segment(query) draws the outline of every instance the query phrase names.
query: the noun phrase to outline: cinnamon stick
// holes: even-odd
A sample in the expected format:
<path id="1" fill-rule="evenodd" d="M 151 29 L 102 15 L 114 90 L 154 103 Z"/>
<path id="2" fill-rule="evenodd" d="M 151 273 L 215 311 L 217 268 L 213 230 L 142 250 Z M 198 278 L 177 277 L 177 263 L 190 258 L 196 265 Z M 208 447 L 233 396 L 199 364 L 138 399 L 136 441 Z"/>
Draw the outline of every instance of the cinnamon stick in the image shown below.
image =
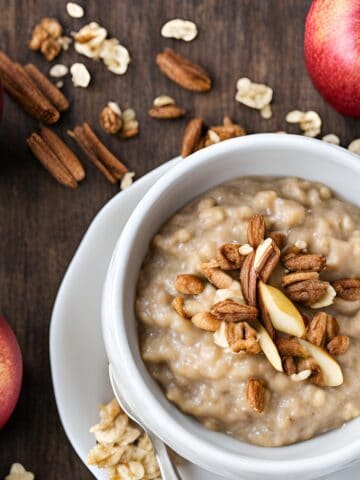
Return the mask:
<path id="1" fill-rule="evenodd" d="M 24 66 L 25 71 L 31 78 L 36 85 L 46 98 L 61 112 L 66 111 L 69 107 L 69 102 L 60 90 L 34 65 L 30 63 Z"/>
<path id="2" fill-rule="evenodd" d="M 60 117 L 60 113 L 40 91 L 33 81 L 29 77 L 25 72 L 22 66 L 13 62 L 7 55 L 0 51 L 0 77 L 3 83 L 5 89 L 26 112 L 34 118 L 46 124 L 52 124 L 57 122 Z"/>

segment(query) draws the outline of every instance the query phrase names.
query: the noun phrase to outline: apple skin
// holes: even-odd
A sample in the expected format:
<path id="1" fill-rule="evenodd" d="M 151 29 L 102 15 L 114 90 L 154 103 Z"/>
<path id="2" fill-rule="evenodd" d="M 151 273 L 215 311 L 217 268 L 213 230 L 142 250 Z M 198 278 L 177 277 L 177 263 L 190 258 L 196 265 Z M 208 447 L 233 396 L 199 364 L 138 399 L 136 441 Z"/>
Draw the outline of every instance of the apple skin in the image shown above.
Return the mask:
<path id="1" fill-rule="evenodd" d="M 17 403 L 21 388 L 23 371 L 23 367 L 21 351 L 16 336 L 2 315 L 0 315 L 0 429 L 5 425 L 13 412 Z"/>
<path id="2" fill-rule="evenodd" d="M 306 19 L 304 43 L 305 62 L 311 79 L 315 87 L 319 92 L 336 110 L 345 115 L 360 118 L 360 0 L 313 0 Z"/>

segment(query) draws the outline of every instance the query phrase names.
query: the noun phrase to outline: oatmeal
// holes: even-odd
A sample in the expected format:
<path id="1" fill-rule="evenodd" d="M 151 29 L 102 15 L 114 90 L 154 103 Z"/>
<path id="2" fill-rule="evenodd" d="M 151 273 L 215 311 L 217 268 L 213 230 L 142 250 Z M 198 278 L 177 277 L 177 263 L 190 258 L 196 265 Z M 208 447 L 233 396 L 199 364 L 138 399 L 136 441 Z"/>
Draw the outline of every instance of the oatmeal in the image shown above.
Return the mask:
<path id="1" fill-rule="evenodd" d="M 360 209 L 335 197 L 325 185 L 294 178 L 270 179 L 241 178 L 217 187 L 193 201 L 174 215 L 153 239 L 139 277 L 136 306 L 140 334 L 142 355 L 149 371 L 162 387 L 168 399 L 184 412 L 195 417 L 208 428 L 226 433 L 245 441 L 264 446 L 280 446 L 311 438 L 320 433 L 337 427 L 360 414 L 360 318 Z"/>

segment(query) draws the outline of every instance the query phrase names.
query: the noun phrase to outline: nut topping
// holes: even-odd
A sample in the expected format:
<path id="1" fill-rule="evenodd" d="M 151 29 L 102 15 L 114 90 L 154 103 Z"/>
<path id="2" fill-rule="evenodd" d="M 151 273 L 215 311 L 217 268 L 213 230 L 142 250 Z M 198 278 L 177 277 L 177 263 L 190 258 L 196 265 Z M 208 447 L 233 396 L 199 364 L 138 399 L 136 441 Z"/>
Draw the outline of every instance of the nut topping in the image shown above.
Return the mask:
<path id="1" fill-rule="evenodd" d="M 278 231 L 271 231 L 269 235 L 275 242 L 281 251 L 281 249 L 285 246 L 287 238 L 287 235 L 282 232 Z"/>
<path id="2" fill-rule="evenodd" d="M 156 56 L 156 62 L 160 69 L 168 78 L 187 90 L 199 92 L 205 92 L 211 90 L 211 81 L 208 75 L 204 69 L 198 65 L 193 63 L 187 59 L 176 53 L 171 49 L 167 48 Z"/>
<path id="3" fill-rule="evenodd" d="M 324 312 L 321 312 L 314 316 L 310 323 L 308 328 L 306 337 L 309 342 L 315 345 L 319 346 L 323 346 L 325 342 L 326 338 L 326 334 L 327 320 L 328 315 Z"/>
<path id="4" fill-rule="evenodd" d="M 281 337 L 276 339 L 276 345 L 281 355 L 306 358 L 310 356 L 310 355 L 306 348 L 300 344 L 296 337 Z"/>
<path id="5" fill-rule="evenodd" d="M 283 359 L 283 364 L 284 370 L 288 376 L 289 376 L 293 375 L 297 373 L 297 367 L 293 357 L 291 356 L 284 356 Z"/>
<path id="6" fill-rule="evenodd" d="M 326 260 L 324 256 L 319 254 L 304 254 L 300 253 L 298 254 L 288 253 L 283 257 L 282 262 L 285 268 L 291 272 L 298 271 L 313 271 L 320 272 L 325 268 L 326 264 Z"/>
<path id="7" fill-rule="evenodd" d="M 204 284 L 201 278 L 191 274 L 181 274 L 176 277 L 175 286 L 176 290 L 180 293 L 184 294 L 195 295 L 200 294 L 204 289 Z"/>
<path id="8" fill-rule="evenodd" d="M 186 127 L 184 133 L 182 143 L 181 156 L 185 158 L 198 149 L 199 143 L 201 139 L 204 126 L 204 120 L 200 117 L 196 117 L 189 122 Z"/>
<path id="9" fill-rule="evenodd" d="M 289 298 L 293 301 L 306 305 L 310 305 L 314 304 L 323 297 L 326 293 L 329 283 L 324 281 L 318 280 L 307 280 L 299 282 L 289 285 L 286 289 L 286 293 Z"/>
<path id="10" fill-rule="evenodd" d="M 346 353 L 349 347 L 350 341 L 349 337 L 345 335 L 337 335 L 339 336 L 335 336 L 327 345 L 327 348 L 331 355 L 340 355 Z"/>
<path id="11" fill-rule="evenodd" d="M 257 354 L 261 352 L 261 348 L 258 341 L 257 335 L 257 331 L 253 328 L 246 322 L 240 322 L 236 323 L 226 323 L 226 337 L 228 344 L 230 348 L 234 353 L 238 353 L 243 352 L 247 354 Z"/>
<path id="12" fill-rule="evenodd" d="M 249 405 L 252 409 L 258 413 L 263 413 L 265 406 L 265 395 L 266 391 L 263 382 L 260 380 L 252 378 L 248 380 L 246 394 L 247 392 L 247 400 Z"/>
<path id="13" fill-rule="evenodd" d="M 257 248 L 264 239 L 266 230 L 264 216 L 257 214 L 252 217 L 249 222 L 247 230 L 248 242 L 253 248 Z"/>
<path id="14" fill-rule="evenodd" d="M 265 240 L 257 247 L 254 260 L 254 268 L 258 276 L 262 280 L 266 283 L 271 275 L 275 269 L 280 259 L 280 251 L 276 243 L 269 237 Z"/>
<path id="15" fill-rule="evenodd" d="M 212 261 L 207 263 L 203 263 L 200 265 L 200 269 L 203 274 L 208 280 L 211 283 L 216 287 L 220 289 L 225 289 L 230 288 L 233 281 L 231 277 L 220 269 L 215 261 Z"/>
<path id="16" fill-rule="evenodd" d="M 242 266 L 240 274 L 240 280 L 242 292 L 244 297 L 248 304 L 254 306 L 256 305 L 257 275 L 254 268 L 255 251 L 247 255 Z"/>
<path id="17" fill-rule="evenodd" d="M 218 319 L 213 315 L 209 312 L 200 312 L 196 314 L 191 318 L 192 323 L 196 326 L 196 327 L 207 331 L 214 332 L 219 328 L 220 324 L 220 320 Z"/>
<path id="18" fill-rule="evenodd" d="M 178 296 L 174 298 L 171 304 L 175 311 L 182 317 L 188 319 L 192 318 L 191 317 L 185 310 L 184 305 L 184 300 L 182 297 Z"/>
<path id="19" fill-rule="evenodd" d="M 243 262 L 245 257 L 240 254 L 239 249 L 240 245 L 233 243 L 228 243 L 222 245 L 218 250 L 216 256 L 216 260 L 220 268 L 224 270 L 232 270 L 239 269 Z"/>
<path id="20" fill-rule="evenodd" d="M 211 308 L 210 312 L 218 318 L 225 321 L 229 322 L 252 321 L 256 320 L 258 313 L 257 308 L 252 306 L 238 303 L 230 299 L 228 299 L 217 303 Z"/>
<path id="21" fill-rule="evenodd" d="M 360 279 L 354 278 L 346 278 L 348 279 L 335 280 L 332 284 L 336 292 L 337 296 L 345 300 L 349 301 L 353 301 L 360 300 Z"/>
<path id="22" fill-rule="evenodd" d="M 319 273 L 317 272 L 293 272 L 295 273 L 290 273 L 286 275 L 282 278 L 282 286 L 285 287 L 298 282 L 310 280 L 318 280 L 319 278 Z"/>

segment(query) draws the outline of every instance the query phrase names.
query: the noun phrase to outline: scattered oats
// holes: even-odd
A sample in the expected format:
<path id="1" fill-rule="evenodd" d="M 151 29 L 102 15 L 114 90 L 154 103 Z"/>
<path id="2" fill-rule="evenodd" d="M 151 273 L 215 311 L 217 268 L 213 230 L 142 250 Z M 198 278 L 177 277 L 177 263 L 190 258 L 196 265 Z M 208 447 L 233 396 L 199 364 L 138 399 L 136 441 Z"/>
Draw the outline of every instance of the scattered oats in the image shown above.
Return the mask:
<path id="1" fill-rule="evenodd" d="M 55 84 L 56 87 L 60 89 L 61 88 L 65 85 L 64 84 L 63 80 L 58 80 Z"/>
<path id="2" fill-rule="evenodd" d="M 99 58 L 105 40 L 107 36 L 107 30 L 95 22 L 91 22 L 83 27 L 77 32 L 73 32 L 72 34 L 75 40 L 74 46 L 76 51 L 80 54 L 93 59 Z"/>
<path id="3" fill-rule="evenodd" d="M 324 136 L 323 135 L 322 140 L 328 143 L 336 145 L 340 145 L 340 139 L 337 135 L 333 134 L 328 134 Z"/>
<path id="4" fill-rule="evenodd" d="M 126 172 L 123 177 L 121 181 L 120 189 L 123 190 L 127 189 L 128 188 L 132 185 L 133 181 L 133 177 L 135 176 L 135 172 Z"/>
<path id="5" fill-rule="evenodd" d="M 85 65 L 81 63 L 75 63 L 70 67 L 70 71 L 72 76 L 72 81 L 74 86 L 77 87 L 87 88 L 90 82 L 91 78 L 90 74 Z"/>
<path id="6" fill-rule="evenodd" d="M 210 129 L 208 130 L 208 134 L 209 140 L 213 143 L 219 143 L 220 141 L 221 140 L 219 135 L 214 131 Z"/>
<path id="7" fill-rule="evenodd" d="M 265 112 L 265 115 L 269 115 L 269 109 L 265 107 L 269 107 L 271 112 L 270 104 L 272 100 L 273 94 L 273 89 L 266 85 L 253 82 L 248 78 L 244 77 L 237 80 L 237 87 L 236 100 L 241 103 L 251 108 L 257 109 Z"/>
<path id="8" fill-rule="evenodd" d="M 175 100 L 171 97 L 167 95 L 160 95 L 154 99 L 153 104 L 156 107 L 160 107 L 168 105 L 175 104 Z"/>
<path id="9" fill-rule="evenodd" d="M 260 110 L 260 114 L 263 119 L 270 119 L 272 116 L 272 110 L 270 105 L 266 105 L 265 107 Z"/>
<path id="10" fill-rule="evenodd" d="M 109 101 L 107 105 L 113 112 L 120 116 L 122 115 L 121 109 L 120 108 L 117 102 L 111 101 Z"/>
<path id="11" fill-rule="evenodd" d="M 307 242 L 303 240 L 298 240 L 295 242 L 295 246 L 299 249 L 302 250 L 306 250 L 307 246 Z"/>
<path id="12" fill-rule="evenodd" d="M 348 149 L 350 151 L 353 153 L 360 155 L 360 138 L 354 140 L 349 144 Z"/>
<path id="13" fill-rule="evenodd" d="M 195 23 L 191 21 L 185 20 L 178 18 L 170 20 L 163 25 L 161 31 L 161 35 L 166 38 L 172 38 L 181 40 L 189 42 L 195 39 L 198 33 L 197 27 Z"/>
<path id="14" fill-rule="evenodd" d="M 298 123 L 305 136 L 314 137 L 320 134 L 322 122 L 320 117 L 318 113 L 314 111 L 309 111 L 305 112 L 296 110 L 289 112 L 286 116 L 286 121 L 289 123 Z"/>
<path id="15" fill-rule="evenodd" d="M 124 110 L 122 114 L 122 119 L 124 123 L 126 123 L 128 122 L 136 119 L 136 114 L 134 109 L 129 108 L 125 110 Z"/>
<path id="16" fill-rule="evenodd" d="M 293 110 L 295 111 L 290 111 L 286 116 L 286 122 L 291 123 L 299 123 L 302 121 L 303 121 L 304 116 L 304 112 L 297 110 Z"/>
<path id="17" fill-rule="evenodd" d="M 64 76 L 67 75 L 68 71 L 68 67 L 66 65 L 60 64 L 55 64 L 50 68 L 49 75 L 52 77 L 59 78 Z"/>
<path id="18" fill-rule="evenodd" d="M 82 18 L 84 15 L 84 8 L 78 4 L 74 2 L 68 2 L 66 5 L 66 10 L 69 16 L 73 18 Z"/>
<path id="19" fill-rule="evenodd" d="M 68 50 L 72 42 L 72 38 L 67 36 L 62 36 L 60 37 L 59 37 L 58 41 L 63 50 L 66 51 Z"/>
<path id="20" fill-rule="evenodd" d="M 4 480 L 34 480 L 35 477 L 33 473 L 26 471 L 24 467 L 19 463 L 15 463 L 11 465 L 11 466 L 9 474 L 6 476 Z"/>
<path id="21" fill-rule="evenodd" d="M 128 68 L 128 64 L 130 63 L 130 56 L 128 51 L 125 47 L 121 45 L 117 39 L 113 38 L 114 39 L 105 40 L 100 53 L 100 57 L 108 68 L 109 71 L 118 75 L 122 75 L 125 74 Z"/>
<path id="22" fill-rule="evenodd" d="M 123 464 L 118 466 L 117 468 L 117 472 L 119 480 L 140 480 L 144 477 L 145 471 L 143 465 L 138 462 L 132 461 L 127 464 Z"/>
<path id="23" fill-rule="evenodd" d="M 100 468 L 109 468 L 118 465 L 121 460 L 121 458 L 127 447 L 111 446 L 97 443 L 89 452 L 87 461 L 89 465 L 95 465 Z"/>

